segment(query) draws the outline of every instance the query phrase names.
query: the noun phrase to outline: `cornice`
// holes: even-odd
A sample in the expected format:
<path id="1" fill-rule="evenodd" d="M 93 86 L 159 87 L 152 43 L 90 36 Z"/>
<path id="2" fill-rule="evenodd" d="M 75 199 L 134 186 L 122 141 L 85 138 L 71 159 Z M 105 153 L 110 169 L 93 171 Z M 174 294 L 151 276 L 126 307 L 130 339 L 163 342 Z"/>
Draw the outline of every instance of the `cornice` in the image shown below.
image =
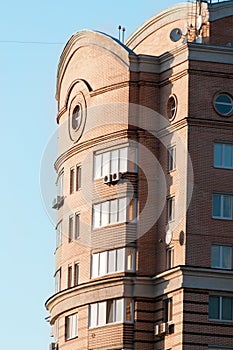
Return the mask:
<path id="1" fill-rule="evenodd" d="M 106 277 L 88 282 L 80 285 L 60 292 L 49 298 L 46 302 L 46 308 L 51 312 L 51 324 L 60 315 L 69 310 L 96 302 L 112 298 L 126 297 L 154 299 L 181 289 L 190 289 L 201 290 L 205 290 L 209 292 L 233 293 L 233 271 L 187 266 L 178 266 L 163 272 L 152 278 L 150 277 L 126 276 L 122 274 L 118 276 Z"/>
<path id="2" fill-rule="evenodd" d="M 233 131 L 232 130 L 232 121 L 233 121 L 232 117 L 223 117 L 224 119 L 228 119 L 223 121 L 214 119 L 205 119 L 189 117 L 187 119 L 188 125 L 192 126 L 205 127 L 217 129 L 224 129 Z"/>
<path id="3" fill-rule="evenodd" d="M 188 59 L 191 60 L 198 61 L 202 61 L 214 63 L 233 64 L 233 47 L 223 46 L 204 44 L 199 44 L 195 43 L 191 42 L 193 43 L 188 43 L 189 53 Z"/>
<path id="4" fill-rule="evenodd" d="M 129 138 L 132 133 L 132 137 L 136 133 L 125 128 L 125 130 L 121 130 L 110 134 L 100 136 L 87 141 L 81 142 L 74 144 L 74 146 L 64 153 L 59 156 L 54 165 L 57 172 L 63 163 L 76 154 L 89 149 L 92 148 L 98 144 L 107 143 L 105 142 L 110 141 L 117 140 L 125 138 Z"/>
<path id="5" fill-rule="evenodd" d="M 130 83 L 130 81 L 126 80 L 128 81 L 123 81 L 123 82 L 106 86 L 103 87 L 93 91 L 90 94 L 91 97 L 93 97 L 107 92 L 120 89 L 125 87 L 129 87 Z"/>

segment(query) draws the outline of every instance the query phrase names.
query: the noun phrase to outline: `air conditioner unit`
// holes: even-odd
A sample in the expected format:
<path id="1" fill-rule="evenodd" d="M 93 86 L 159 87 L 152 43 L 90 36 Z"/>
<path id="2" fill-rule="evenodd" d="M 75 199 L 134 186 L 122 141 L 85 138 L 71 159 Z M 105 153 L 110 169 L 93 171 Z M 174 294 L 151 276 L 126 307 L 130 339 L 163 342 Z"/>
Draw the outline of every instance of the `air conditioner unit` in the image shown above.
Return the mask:
<path id="1" fill-rule="evenodd" d="M 159 325 L 155 325 L 154 333 L 157 337 L 160 333 L 159 332 Z"/>
<path id="2" fill-rule="evenodd" d="M 166 323 L 162 323 L 158 326 L 161 326 L 159 328 L 159 332 L 161 335 L 166 333 Z"/>
<path id="3" fill-rule="evenodd" d="M 58 209 L 63 203 L 64 197 L 62 196 L 58 196 L 54 198 L 52 202 L 52 208 L 54 209 Z"/>
<path id="4" fill-rule="evenodd" d="M 54 342 L 52 342 L 51 344 L 50 342 L 49 349 L 50 350 L 58 350 L 58 344 Z"/>
<path id="5" fill-rule="evenodd" d="M 111 183 L 111 174 L 107 174 L 109 175 L 105 175 L 104 178 L 104 183 L 107 184 Z"/>
<path id="6" fill-rule="evenodd" d="M 173 334 L 174 332 L 174 323 L 169 322 L 169 323 L 166 324 L 166 334 Z"/>
<path id="7" fill-rule="evenodd" d="M 112 176 L 112 182 L 118 182 L 119 181 L 121 177 L 121 173 L 117 172 L 115 173 L 113 173 Z"/>
<path id="8" fill-rule="evenodd" d="M 58 205 L 57 207 L 57 197 L 55 197 L 52 202 L 52 207 L 53 209 L 57 209 Z"/>

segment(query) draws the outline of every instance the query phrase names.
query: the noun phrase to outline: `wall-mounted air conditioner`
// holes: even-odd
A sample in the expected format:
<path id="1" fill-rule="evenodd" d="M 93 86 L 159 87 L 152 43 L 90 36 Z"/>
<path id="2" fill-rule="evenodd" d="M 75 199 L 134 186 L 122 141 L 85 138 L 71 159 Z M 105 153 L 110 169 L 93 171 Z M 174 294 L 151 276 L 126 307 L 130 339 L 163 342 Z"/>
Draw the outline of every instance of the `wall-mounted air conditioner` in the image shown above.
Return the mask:
<path id="1" fill-rule="evenodd" d="M 118 182 L 119 181 L 121 177 L 121 173 L 117 172 L 115 173 L 113 173 L 112 176 L 112 182 Z"/>
<path id="2" fill-rule="evenodd" d="M 52 203 L 52 207 L 53 209 L 57 209 L 63 204 L 64 198 L 63 196 L 57 196 L 53 199 Z"/>
<path id="3" fill-rule="evenodd" d="M 104 184 L 108 184 L 111 183 L 112 178 L 111 174 L 107 174 L 109 175 L 105 175 L 104 178 Z"/>
<path id="4" fill-rule="evenodd" d="M 54 342 L 52 342 L 51 344 L 50 342 L 49 349 L 50 350 L 58 350 L 58 344 Z"/>

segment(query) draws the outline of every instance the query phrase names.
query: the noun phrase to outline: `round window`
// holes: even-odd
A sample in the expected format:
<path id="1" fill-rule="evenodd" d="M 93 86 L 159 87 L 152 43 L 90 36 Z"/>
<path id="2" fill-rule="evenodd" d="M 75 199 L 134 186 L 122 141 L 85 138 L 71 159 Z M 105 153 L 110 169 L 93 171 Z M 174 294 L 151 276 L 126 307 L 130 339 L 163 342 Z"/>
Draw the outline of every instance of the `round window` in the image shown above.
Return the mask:
<path id="1" fill-rule="evenodd" d="M 76 106 L 73 111 L 72 115 L 72 119 L 71 123 L 73 130 L 77 130 L 79 127 L 81 123 L 82 113 L 81 105 L 76 105 Z"/>
<path id="2" fill-rule="evenodd" d="M 215 99 L 214 100 L 214 107 L 217 113 L 218 113 L 223 116 L 228 116 L 232 113 L 233 109 L 233 100 L 231 96 L 227 94 L 223 93 L 216 95 Z"/>
<path id="3" fill-rule="evenodd" d="M 170 96 L 168 100 L 167 107 L 167 115 L 169 119 L 169 120 L 173 120 L 175 117 L 177 109 L 177 101 L 175 97 L 176 96 Z"/>

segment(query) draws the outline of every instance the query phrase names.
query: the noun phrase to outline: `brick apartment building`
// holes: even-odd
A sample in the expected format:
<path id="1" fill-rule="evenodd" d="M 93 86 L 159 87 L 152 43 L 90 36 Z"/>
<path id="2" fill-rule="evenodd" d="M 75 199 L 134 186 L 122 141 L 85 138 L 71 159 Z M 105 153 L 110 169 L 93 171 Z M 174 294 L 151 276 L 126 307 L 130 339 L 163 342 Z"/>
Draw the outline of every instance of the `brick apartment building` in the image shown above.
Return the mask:
<path id="1" fill-rule="evenodd" d="M 133 33 L 125 44 L 103 33 L 85 30 L 72 35 L 63 51 L 58 68 L 57 89 L 59 137 L 58 158 L 56 163 L 58 195 L 52 205 L 57 210 L 55 292 L 47 301 L 53 338 L 50 348 L 62 350 L 182 350 L 222 350 L 233 349 L 233 272 L 232 268 L 233 222 L 233 1 L 191 1 L 171 7 L 152 17 Z"/>

